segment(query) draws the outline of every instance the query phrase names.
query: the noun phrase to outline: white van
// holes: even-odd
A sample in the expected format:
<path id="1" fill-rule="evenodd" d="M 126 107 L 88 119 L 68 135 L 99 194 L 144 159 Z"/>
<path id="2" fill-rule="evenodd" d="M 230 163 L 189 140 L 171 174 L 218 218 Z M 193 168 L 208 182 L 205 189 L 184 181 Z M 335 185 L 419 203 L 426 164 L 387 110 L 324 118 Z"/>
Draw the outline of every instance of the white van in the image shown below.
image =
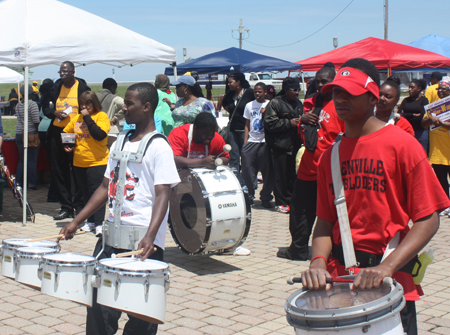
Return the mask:
<path id="1" fill-rule="evenodd" d="M 273 74 L 264 72 L 261 72 L 257 73 L 245 73 L 245 77 L 248 82 L 249 82 L 252 88 L 255 84 L 259 82 L 262 82 L 267 85 L 273 85 L 280 84 L 280 83 L 279 79 L 278 81 L 274 80 L 274 78 Z"/>

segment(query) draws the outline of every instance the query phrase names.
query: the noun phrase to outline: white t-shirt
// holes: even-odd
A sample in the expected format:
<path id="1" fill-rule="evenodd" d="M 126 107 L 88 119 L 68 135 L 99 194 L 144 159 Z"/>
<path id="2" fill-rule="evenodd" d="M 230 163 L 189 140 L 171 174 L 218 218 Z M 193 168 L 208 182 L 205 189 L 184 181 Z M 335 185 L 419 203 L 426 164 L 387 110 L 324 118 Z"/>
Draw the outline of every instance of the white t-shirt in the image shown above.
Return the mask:
<path id="1" fill-rule="evenodd" d="M 122 205 L 121 223 L 124 225 L 141 226 L 148 227 L 152 216 L 152 210 L 155 199 L 155 185 L 169 184 L 171 188 L 178 184 L 180 180 L 174 160 L 173 151 L 167 142 L 161 138 L 155 138 L 151 143 L 143 158 L 142 163 L 128 162 L 127 166 L 125 192 L 123 206 Z M 110 180 L 108 194 L 108 200 L 109 214 L 108 221 L 114 222 L 114 211 L 116 195 L 117 182 L 113 182 L 116 166 L 118 174 L 118 160 L 109 159 L 104 176 Z M 168 212 L 167 212 L 156 236 L 154 244 L 164 249 Z M 127 137 L 123 151 L 137 152 L 140 142 L 130 142 Z M 110 150 L 113 151 L 117 142 L 115 142 Z"/>
<path id="2" fill-rule="evenodd" d="M 244 110 L 244 115 L 243 113 L 244 118 L 250 120 L 249 135 L 248 142 L 256 142 L 258 143 L 265 142 L 264 127 L 262 122 L 261 117 L 260 109 L 268 104 L 269 101 L 267 101 L 260 103 L 255 100 L 251 101 L 252 102 L 247 103 Z"/>

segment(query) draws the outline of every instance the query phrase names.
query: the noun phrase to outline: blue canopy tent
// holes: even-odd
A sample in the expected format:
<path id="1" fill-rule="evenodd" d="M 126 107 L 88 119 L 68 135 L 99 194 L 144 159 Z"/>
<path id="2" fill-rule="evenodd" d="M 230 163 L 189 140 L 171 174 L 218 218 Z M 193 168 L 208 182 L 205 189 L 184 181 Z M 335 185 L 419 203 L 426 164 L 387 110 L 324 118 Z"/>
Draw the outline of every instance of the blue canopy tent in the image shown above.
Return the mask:
<path id="1" fill-rule="evenodd" d="M 407 45 L 418 48 L 439 54 L 450 58 L 450 38 L 440 36 L 433 34 L 429 35 L 414 41 Z"/>
<path id="2" fill-rule="evenodd" d="M 232 47 L 221 51 L 209 54 L 187 62 L 177 65 L 177 74 L 182 76 L 185 72 L 192 71 L 197 71 L 198 74 L 228 74 L 236 72 L 249 73 L 251 72 L 301 70 L 301 65 L 279 59 Z M 171 76 L 175 73 L 172 67 L 166 67 L 165 71 L 165 75 Z"/>

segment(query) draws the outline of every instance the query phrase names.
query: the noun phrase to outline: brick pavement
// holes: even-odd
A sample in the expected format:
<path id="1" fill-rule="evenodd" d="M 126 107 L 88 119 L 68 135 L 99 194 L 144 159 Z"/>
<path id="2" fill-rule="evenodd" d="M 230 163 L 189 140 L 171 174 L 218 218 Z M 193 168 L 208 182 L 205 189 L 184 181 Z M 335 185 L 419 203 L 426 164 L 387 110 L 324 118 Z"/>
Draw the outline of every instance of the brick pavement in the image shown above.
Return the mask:
<path id="1" fill-rule="evenodd" d="M 308 262 L 298 262 L 279 259 L 275 256 L 278 247 L 289 245 L 288 215 L 262 208 L 257 200 L 252 212 L 253 216 L 252 225 L 248 239 L 244 246 L 252 250 L 251 256 L 188 256 L 177 249 L 169 232 L 167 234 L 165 260 L 171 267 L 171 284 L 167 299 L 166 323 L 160 326 L 158 334 L 164 335 L 231 334 L 294 334 L 294 329 L 287 324 L 283 306 L 288 296 L 298 288 L 286 284 L 285 278 L 290 275 L 297 275 L 308 266 Z M 4 277 L 0 277 L 0 334 L 84 334 L 86 308 L 75 303 L 42 294 Z M 441 228 L 428 247 L 435 249 L 435 262 L 428 268 L 424 283 L 425 296 L 417 305 L 420 334 L 450 334 L 450 283 L 447 279 L 450 274 L 450 259 L 447 254 L 450 249 L 449 241 L 450 237 L 449 218 L 441 220 Z M 66 221 L 62 222 L 53 221 L 51 217 L 59 210 L 57 204 L 45 202 L 46 189 L 42 187 L 37 191 L 30 191 L 29 198 L 37 214 L 36 224 L 21 225 L 21 211 L 8 189 L 4 189 L 4 209 L 0 217 L 0 239 L 13 238 L 33 238 L 57 234 Z M 93 234 L 87 234 L 68 241 L 62 241 L 62 251 L 91 255 L 96 239 Z M 122 330 L 127 319 L 124 313 L 119 325 Z"/>

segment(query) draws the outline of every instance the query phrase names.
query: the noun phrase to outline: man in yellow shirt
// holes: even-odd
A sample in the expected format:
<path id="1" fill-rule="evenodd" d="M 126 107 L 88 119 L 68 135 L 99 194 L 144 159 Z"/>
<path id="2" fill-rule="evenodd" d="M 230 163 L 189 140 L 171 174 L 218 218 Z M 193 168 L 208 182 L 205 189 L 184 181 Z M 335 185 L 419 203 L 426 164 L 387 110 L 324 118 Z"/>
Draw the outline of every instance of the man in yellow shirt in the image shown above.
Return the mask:
<path id="1" fill-rule="evenodd" d="M 434 102 L 440 99 L 438 95 L 437 88 L 438 90 L 439 85 L 439 81 L 441 81 L 443 76 L 440 72 L 432 72 L 431 76 L 430 77 L 430 81 L 431 85 L 427 88 L 425 95 L 429 102 L 430 103 Z"/>
<path id="2" fill-rule="evenodd" d="M 32 87 L 33 91 L 31 94 L 31 99 L 36 102 L 39 102 L 39 90 L 37 81 L 33 81 Z"/>
<path id="3" fill-rule="evenodd" d="M 79 111 L 78 98 L 84 91 L 91 91 L 84 79 L 74 77 L 75 67 L 72 62 L 67 61 L 62 63 L 59 71 L 60 77 L 55 83 L 50 92 L 51 98 L 43 107 L 44 115 L 53 120 L 48 130 L 48 139 L 50 143 L 50 148 L 51 171 L 54 176 L 58 191 L 58 195 L 61 206 L 60 212 L 54 216 L 54 220 L 60 220 L 71 217 L 83 208 L 82 192 L 72 175 L 73 157 L 73 152 L 69 153 L 65 152 L 61 141 L 61 134 L 65 126 L 69 123 L 71 119 L 77 116 Z M 75 185 L 71 184 L 74 179 Z"/>

